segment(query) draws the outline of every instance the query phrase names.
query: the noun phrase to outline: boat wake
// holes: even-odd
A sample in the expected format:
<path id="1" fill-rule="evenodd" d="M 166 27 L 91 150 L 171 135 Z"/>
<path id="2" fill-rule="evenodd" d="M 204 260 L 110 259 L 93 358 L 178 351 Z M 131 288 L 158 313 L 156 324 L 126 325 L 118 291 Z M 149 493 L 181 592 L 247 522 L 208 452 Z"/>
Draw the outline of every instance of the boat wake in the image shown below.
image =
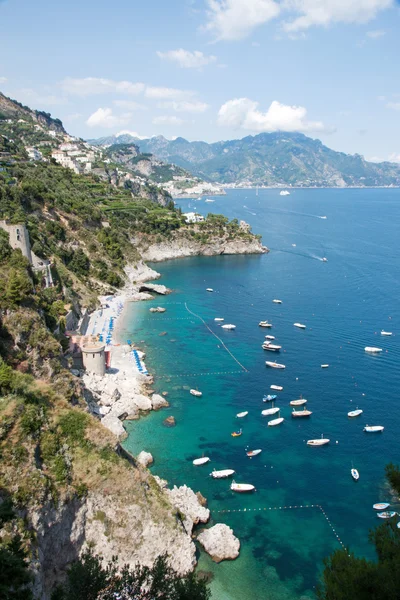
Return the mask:
<path id="1" fill-rule="evenodd" d="M 256 216 L 256 213 L 253 212 L 249 210 L 247 206 L 243 205 L 243 209 L 244 207 L 248 213 L 249 212 L 251 215 Z"/>

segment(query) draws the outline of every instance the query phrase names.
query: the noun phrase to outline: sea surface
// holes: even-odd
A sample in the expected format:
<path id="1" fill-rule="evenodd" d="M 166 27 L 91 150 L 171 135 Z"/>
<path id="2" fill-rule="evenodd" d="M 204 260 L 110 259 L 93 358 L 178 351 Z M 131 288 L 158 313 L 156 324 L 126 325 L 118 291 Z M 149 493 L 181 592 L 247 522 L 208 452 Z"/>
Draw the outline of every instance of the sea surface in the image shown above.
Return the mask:
<path id="1" fill-rule="evenodd" d="M 399 251 L 400 189 L 293 190 L 285 198 L 276 190 L 232 190 L 212 203 L 196 200 L 180 200 L 183 211 L 213 212 L 248 221 L 271 251 L 262 256 L 231 256 L 187 258 L 153 265 L 162 275 L 162 282 L 175 291 L 169 296 L 130 305 L 123 334 L 147 352 L 146 365 L 155 375 L 156 392 L 167 391 L 171 407 L 127 424 L 129 435 L 125 445 L 131 452 L 150 451 L 156 460 L 152 472 L 177 485 L 187 484 L 207 497 L 213 523 L 221 522 L 229 524 L 242 543 L 239 560 L 216 564 L 202 551 L 199 568 L 212 573 L 212 598 L 216 600 L 292 600 L 313 598 L 324 558 L 343 544 L 360 556 L 375 557 L 367 533 L 379 522 L 372 508 L 373 502 L 391 500 L 383 469 L 389 461 L 400 462 L 400 264 Z M 268 427 L 262 397 L 274 383 L 285 387 L 276 401 L 285 420 L 279 427 Z M 230 480 L 214 480 L 208 476 L 212 469 L 234 468 L 236 481 L 256 485 L 256 492 L 248 496 L 229 491 Z M 303 395 L 313 415 L 308 419 L 292 419 L 289 401 Z M 265 334 L 272 334 L 283 348 L 279 356 L 261 349 Z M 308 447 L 305 441 L 323 435 L 331 440 L 325 447 Z M 286 365 L 286 370 L 267 369 L 264 362 L 275 358 Z M 223 331 L 215 320 L 216 316 L 236 325 L 236 331 Z M 365 424 L 386 426 L 382 434 L 363 433 Z M 209 455 L 211 462 L 203 467 L 193 467 L 193 458 Z M 364 353 L 364 346 L 380 346 L 384 351 L 378 357 Z M 165 428 L 161 422 L 170 414 L 178 421 L 175 428 Z M 249 460 L 244 450 L 262 448 L 261 455 Z M 350 419 L 346 413 L 359 407 L 365 412 L 358 418 Z M 168 310 L 162 314 L 149 313 L 150 306 L 161 305 Z M 270 331 L 258 326 L 260 319 L 273 322 Z M 357 483 L 350 476 L 352 465 L 361 472 Z M 202 398 L 190 396 L 189 388 L 202 390 Z M 237 412 L 249 410 L 246 419 L 236 419 Z M 241 437 L 230 436 L 239 426 L 244 429 Z M 305 323 L 307 330 L 295 329 L 293 322 Z M 380 330 L 393 331 L 392 337 L 381 337 Z M 271 302 L 275 298 L 283 300 L 281 305 Z"/>

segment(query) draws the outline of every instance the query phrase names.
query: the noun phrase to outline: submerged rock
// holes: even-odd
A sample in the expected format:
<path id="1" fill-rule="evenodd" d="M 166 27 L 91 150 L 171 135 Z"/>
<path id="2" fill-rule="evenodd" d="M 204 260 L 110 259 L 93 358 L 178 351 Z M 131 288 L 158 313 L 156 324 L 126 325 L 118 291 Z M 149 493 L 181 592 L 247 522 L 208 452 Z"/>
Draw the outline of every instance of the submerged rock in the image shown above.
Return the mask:
<path id="1" fill-rule="evenodd" d="M 165 419 L 164 418 L 163 425 L 165 425 L 167 427 L 172 427 L 176 426 L 176 421 L 174 417 L 175 416 L 170 416 Z"/>
<path id="2" fill-rule="evenodd" d="M 136 459 L 138 463 L 145 467 L 146 467 L 153 463 L 154 461 L 153 457 L 151 453 L 145 451 L 141 451 L 137 457 Z"/>
<path id="3" fill-rule="evenodd" d="M 239 556 L 240 544 L 239 539 L 235 537 L 231 528 L 225 524 L 218 524 L 210 528 L 203 530 L 197 537 L 197 539 L 215 562 L 220 562 L 223 560 L 231 560 L 235 559 Z"/>

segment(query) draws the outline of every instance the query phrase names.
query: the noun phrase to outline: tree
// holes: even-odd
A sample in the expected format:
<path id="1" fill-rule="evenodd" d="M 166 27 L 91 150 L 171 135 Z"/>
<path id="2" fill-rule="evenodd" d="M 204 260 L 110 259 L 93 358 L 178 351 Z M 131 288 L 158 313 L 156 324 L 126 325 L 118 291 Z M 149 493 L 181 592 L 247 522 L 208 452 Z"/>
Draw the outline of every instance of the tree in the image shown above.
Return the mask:
<path id="1" fill-rule="evenodd" d="M 90 266 L 90 262 L 88 258 L 80 247 L 74 254 L 72 259 L 68 267 L 79 276 L 84 276 L 88 273 Z"/>
<path id="2" fill-rule="evenodd" d="M 20 304 L 30 296 L 32 292 L 32 283 L 26 272 L 22 271 L 12 271 L 10 275 L 7 283 L 5 292 L 6 298 L 10 305 L 13 306 Z"/>
<path id="3" fill-rule="evenodd" d="M 33 597 L 32 593 L 27 586 L 31 581 L 31 575 L 28 570 L 25 560 L 25 553 L 22 548 L 20 536 L 15 536 L 12 541 L 8 544 L 0 547 L 0 598 L 3 600 L 31 600 Z"/>

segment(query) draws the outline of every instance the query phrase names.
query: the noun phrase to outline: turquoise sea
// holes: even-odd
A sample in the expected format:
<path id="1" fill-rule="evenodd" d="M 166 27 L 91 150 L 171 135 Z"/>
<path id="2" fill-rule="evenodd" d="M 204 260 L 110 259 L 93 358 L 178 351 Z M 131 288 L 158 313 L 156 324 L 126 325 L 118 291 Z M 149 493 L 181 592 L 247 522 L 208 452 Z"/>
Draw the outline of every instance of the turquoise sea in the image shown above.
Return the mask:
<path id="1" fill-rule="evenodd" d="M 150 451 L 156 459 L 152 472 L 177 485 L 187 484 L 207 497 L 214 522 L 226 522 L 241 540 L 240 559 L 217 565 L 201 552 L 200 569 L 213 572 L 211 587 L 214 600 L 288 600 L 313 598 L 324 557 L 340 546 L 337 536 L 358 555 L 373 557 L 367 531 L 378 523 L 371 504 L 391 498 L 384 477 L 384 466 L 388 461 L 399 462 L 400 392 L 400 260 L 399 256 L 400 190 L 323 190 L 294 190 L 284 198 L 275 190 L 232 190 L 212 204 L 191 200 L 178 201 L 184 211 L 213 212 L 248 221 L 272 252 L 261 256 L 230 256 L 189 258 L 153 265 L 162 275 L 162 282 L 175 291 L 167 297 L 130 305 L 123 336 L 134 340 L 147 354 L 146 365 L 155 375 L 154 389 L 167 392 L 171 407 L 127 425 L 129 436 L 125 444 L 131 452 Z M 261 413 L 263 395 L 273 383 L 284 386 L 277 403 L 285 420 L 280 427 L 270 428 Z M 208 476 L 212 469 L 234 468 L 236 481 L 255 484 L 257 490 L 252 496 L 231 493 L 228 480 L 213 480 Z M 309 420 L 291 418 L 289 401 L 304 395 L 313 414 Z M 262 341 L 269 332 L 283 348 L 279 356 L 261 349 Z M 198 318 L 187 311 L 185 305 L 202 318 L 248 371 L 244 371 Z M 307 447 L 305 440 L 323 435 L 331 439 L 330 445 L 318 448 Z M 365 434 L 362 428 L 367 424 L 384 424 L 383 434 Z M 287 366 L 284 372 L 266 368 L 265 361 L 276 358 Z M 237 326 L 235 331 L 223 331 L 213 319 L 218 316 Z M 202 467 L 193 467 L 192 460 L 205 454 L 213 461 Z M 385 349 L 378 357 L 364 353 L 367 344 Z M 176 428 L 164 428 L 162 420 L 173 414 L 177 422 Z M 347 412 L 358 407 L 365 411 L 359 418 L 349 420 Z M 149 307 L 160 304 L 168 309 L 164 314 L 150 314 Z M 264 450 L 257 458 L 248 459 L 245 448 Z M 267 318 L 274 324 L 271 330 L 260 329 L 258 322 Z M 360 471 L 360 481 L 354 482 L 350 475 L 352 464 Z M 204 395 L 195 399 L 187 390 L 197 386 Z M 234 439 L 230 433 L 242 426 L 243 436 Z M 292 327 L 295 321 L 306 323 L 306 331 Z M 245 419 L 234 418 L 242 410 L 250 411 Z M 392 337 L 381 337 L 381 329 L 394 332 Z M 282 305 L 272 304 L 274 298 L 282 299 Z"/>

